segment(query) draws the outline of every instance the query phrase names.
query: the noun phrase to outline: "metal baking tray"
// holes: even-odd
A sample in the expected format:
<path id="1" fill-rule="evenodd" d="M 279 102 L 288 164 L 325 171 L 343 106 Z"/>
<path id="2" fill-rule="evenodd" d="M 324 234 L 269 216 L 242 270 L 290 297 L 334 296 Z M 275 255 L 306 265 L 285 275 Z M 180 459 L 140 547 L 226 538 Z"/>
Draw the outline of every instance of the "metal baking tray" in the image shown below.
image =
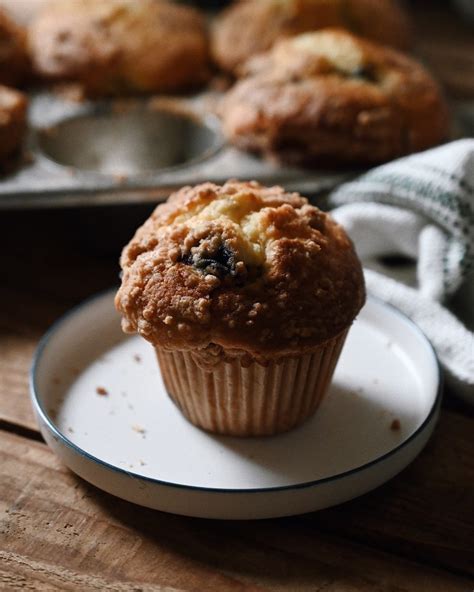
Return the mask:
<path id="1" fill-rule="evenodd" d="M 51 92 L 40 92 L 31 96 L 27 148 L 28 157 L 11 172 L 0 179 L 0 209 L 40 208 L 157 202 L 167 199 L 170 192 L 182 186 L 207 181 L 220 183 L 230 178 L 255 179 L 267 184 L 280 184 L 291 190 L 313 195 L 326 191 L 353 175 L 356 171 L 304 170 L 282 166 L 245 153 L 227 145 L 221 133 L 218 119 L 213 113 L 218 95 L 209 92 L 189 98 L 176 97 L 106 101 L 72 101 Z"/>
<path id="2" fill-rule="evenodd" d="M 165 200 L 173 190 L 186 185 L 209 181 L 221 183 L 228 179 L 257 180 L 265 184 L 280 184 L 288 190 L 311 196 L 325 193 L 342 182 L 361 173 L 364 169 L 354 170 L 299 169 L 280 165 L 243 152 L 227 144 L 221 134 L 219 121 L 215 114 L 219 92 L 208 91 L 192 97 L 156 97 L 145 99 L 121 99 L 106 101 L 73 101 L 60 94 L 49 92 L 37 92 L 30 97 L 29 130 L 26 145 L 27 157 L 8 174 L 0 178 L 0 210 L 155 203 Z M 455 121 L 452 138 L 472 135 L 472 103 L 452 107 Z"/>

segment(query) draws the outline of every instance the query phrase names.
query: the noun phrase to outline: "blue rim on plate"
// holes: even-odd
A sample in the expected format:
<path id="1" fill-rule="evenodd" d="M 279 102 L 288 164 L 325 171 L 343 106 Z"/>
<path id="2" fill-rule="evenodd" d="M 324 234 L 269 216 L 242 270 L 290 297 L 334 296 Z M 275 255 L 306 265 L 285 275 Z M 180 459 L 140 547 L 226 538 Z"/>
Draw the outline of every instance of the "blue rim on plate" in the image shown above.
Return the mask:
<path id="1" fill-rule="evenodd" d="M 268 487 L 231 489 L 189 485 L 162 480 L 142 475 L 116 466 L 100 459 L 82 449 L 67 438 L 56 426 L 43 407 L 39 396 L 36 382 L 38 366 L 41 362 L 42 354 L 51 339 L 69 319 L 94 302 L 115 293 L 116 289 L 108 289 L 91 296 L 71 309 L 54 322 L 41 339 L 34 354 L 30 371 L 30 393 L 33 406 L 35 410 L 52 433 L 54 438 L 60 441 L 75 453 L 112 471 L 134 479 L 138 479 L 158 485 L 176 489 L 214 493 L 244 494 L 253 493 L 266 493 L 311 488 L 322 484 L 339 480 L 364 471 L 385 460 L 400 451 L 416 438 L 431 421 L 441 404 L 443 387 L 443 378 L 438 358 L 432 345 L 421 329 L 416 324 L 397 308 L 376 297 L 370 295 L 368 299 L 379 303 L 388 308 L 415 331 L 432 357 L 436 368 L 438 388 L 432 407 L 424 420 L 412 434 L 402 442 L 386 453 L 362 465 L 331 476 L 296 484 Z"/>

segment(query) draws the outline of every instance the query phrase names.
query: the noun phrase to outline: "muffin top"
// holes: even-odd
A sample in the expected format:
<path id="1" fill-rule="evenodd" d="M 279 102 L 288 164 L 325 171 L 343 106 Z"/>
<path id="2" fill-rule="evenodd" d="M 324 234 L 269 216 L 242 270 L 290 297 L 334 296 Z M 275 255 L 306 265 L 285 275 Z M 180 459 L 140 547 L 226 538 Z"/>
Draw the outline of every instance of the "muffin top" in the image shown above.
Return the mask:
<path id="1" fill-rule="evenodd" d="M 246 75 L 226 94 L 221 107 L 224 132 L 231 141 L 241 147 L 273 154 L 288 162 L 312 162 L 324 157 L 337 162 L 380 162 L 412 152 L 426 149 L 446 139 L 449 132 L 449 119 L 447 107 L 437 83 L 421 64 L 396 50 L 370 42 L 341 29 L 326 29 L 322 31 L 306 33 L 280 41 L 268 52 L 250 59 L 243 68 Z"/>
<path id="2" fill-rule="evenodd" d="M 34 67 L 38 75 L 46 78 L 75 81 L 81 84 L 87 93 L 100 95 L 170 91 L 193 87 L 204 82 L 208 75 L 208 57 L 207 36 L 204 20 L 197 10 L 162 0 L 75 0 L 71 2 L 56 0 L 42 10 L 39 16 L 30 26 L 29 41 Z"/>
<path id="3" fill-rule="evenodd" d="M 428 78 L 427 71 L 414 59 L 403 53 L 378 43 L 369 41 L 342 28 L 331 27 L 323 30 L 304 33 L 280 41 L 269 51 L 253 57 L 242 66 L 242 72 L 245 76 L 263 72 L 281 76 L 291 79 L 292 76 L 305 76 L 338 75 L 342 81 L 349 78 L 356 81 L 381 84 L 390 87 L 408 82 L 421 73 Z"/>
<path id="4" fill-rule="evenodd" d="M 14 118 L 15 112 L 24 111 L 26 107 L 27 100 L 25 95 L 19 91 L 0 84 L 0 127 L 2 127 L 10 122 L 10 118 Z"/>
<path id="5" fill-rule="evenodd" d="M 10 171 L 11 167 L 16 164 L 17 158 L 12 159 L 12 157 L 18 156 L 19 151 L 24 135 L 26 127 L 27 97 L 22 92 L 4 86 L 0 84 L 0 170 L 2 173 Z"/>
<path id="6" fill-rule="evenodd" d="M 167 203 L 159 205 L 123 251 L 121 261 L 123 272 L 122 285 L 116 297 L 116 306 L 123 316 L 123 329 L 127 332 L 138 332 L 155 346 L 171 350 L 206 349 L 214 352 L 220 348 L 229 353 L 247 353 L 255 357 L 272 357 L 310 350 L 341 332 L 351 324 L 364 302 L 365 294 L 361 265 L 343 228 L 297 193 L 287 193 L 280 187 L 264 187 L 257 183 L 229 181 L 223 187 L 208 183 L 193 187 L 186 187 L 171 195 Z"/>
<path id="7" fill-rule="evenodd" d="M 29 69 L 29 62 L 26 47 L 26 34 L 24 29 L 13 22 L 1 8 L 0 11 L 0 84 L 4 84 L 13 86 L 22 82 L 28 73 Z"/>
<path id="8" fill-rule="evenodd" d="M 240 0 L 235 2 L 217 18 L 212 29 L 211 48 L 214 59 L 221 68 L 239 74 L 239 68 L 250 56 L 269 50 L 278 39 L 328 27 L 341 27 L 373 40 L 398 48 L 407 49 L 411 43 L 411 22 L 395 0 Z"/>

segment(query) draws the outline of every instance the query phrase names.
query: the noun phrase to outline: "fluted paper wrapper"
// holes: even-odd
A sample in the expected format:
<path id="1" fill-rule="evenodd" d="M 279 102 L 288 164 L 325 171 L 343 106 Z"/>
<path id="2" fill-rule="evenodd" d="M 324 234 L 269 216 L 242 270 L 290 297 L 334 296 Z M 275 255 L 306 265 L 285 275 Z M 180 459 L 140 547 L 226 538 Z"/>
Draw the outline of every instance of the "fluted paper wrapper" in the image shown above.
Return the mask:
<path id="1" fill-rule="evenodd" d="M 155 348 L 167 392 L 187 419 L 195 425 L 210 432 L 236 436 L 252 436 L 271 435 L 286 431 L 302 423 L 316 411 L 328 388 L 348 331 L 346 331 L 311 352 L 300 356 L 285 357 L 264 365 L 255 362 L 243 367 L 239 358 L 217 363 L 211 370 L 203 368 L 195 361 L 191 352 L 177 351 L 171 352 Z"/>

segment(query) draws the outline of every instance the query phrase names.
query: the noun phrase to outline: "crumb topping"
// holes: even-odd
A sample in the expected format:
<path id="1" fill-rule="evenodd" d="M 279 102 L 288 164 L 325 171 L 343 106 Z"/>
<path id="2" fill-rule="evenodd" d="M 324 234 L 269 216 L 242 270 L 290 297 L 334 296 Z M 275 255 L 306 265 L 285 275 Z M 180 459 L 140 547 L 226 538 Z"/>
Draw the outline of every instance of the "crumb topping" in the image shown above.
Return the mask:
<path id="1" fill-rule="evenodd" d="M 320 31 L 304 33 L 277 43 L 271 51 L 249 60 L 243 68 L 243 72 L 248 75 L 264 73 L 271 76 L 284 79 L 299 78 L 309 79 L 314 77 L 333 76 L 346 80 L 352 80 L 377 85 L 386 86 L 388 90 L 394 90 L 398 85 L 407 83 L 407 76 L 413 80 L 421 75 L 416 70 L 417 64 L 408 58 L 404 59 L 403 55 L 387 48 L 381 51 L 377 51 L 378 46 L 340 29 L 333 28 Z"/>
<path id="2" fill-rule="evenodd" d="M 409 153 L 424 150 L 443 141 L 449 133 L 449 113 L 438 84 L 419 62 L 401 53 L 384 46 L 372 43 L 341 29 L 326 29 L 280 40 L 267 52 L 251 58 L 242 68 L 243 77 L 227 92 L 219 107 L 224 133 L 231 142 L 242 149 L 265 154 L 289 163 L 340 162 L 362 163 L 381 162 Z"/>
<path id="3" fill-rule="evenodd" d="M 310 205 L 306 199 L 295 193 L 285 193 L 281 187 L 266 188 L 256 183 L 228 182 L 222 187 L 208 183 L 193 188 L 186 187 L 171 196 L 167 203 L 159 206 L 123 251 L 121 262 L 123 273 L 122 285 L 116 297 L 116 307 L 122 312 L 124 331 L 139 333 L 153 344 L 168 349 L 210 348 L 213 354 L 221 349 L 241 351 L 255 355 L 284 354 L 305 347 L 311 348 L 336 335 L 350 325 L 363 303 L 365 295 L 361 267 L 348 236 L 328 215 Z"/>

